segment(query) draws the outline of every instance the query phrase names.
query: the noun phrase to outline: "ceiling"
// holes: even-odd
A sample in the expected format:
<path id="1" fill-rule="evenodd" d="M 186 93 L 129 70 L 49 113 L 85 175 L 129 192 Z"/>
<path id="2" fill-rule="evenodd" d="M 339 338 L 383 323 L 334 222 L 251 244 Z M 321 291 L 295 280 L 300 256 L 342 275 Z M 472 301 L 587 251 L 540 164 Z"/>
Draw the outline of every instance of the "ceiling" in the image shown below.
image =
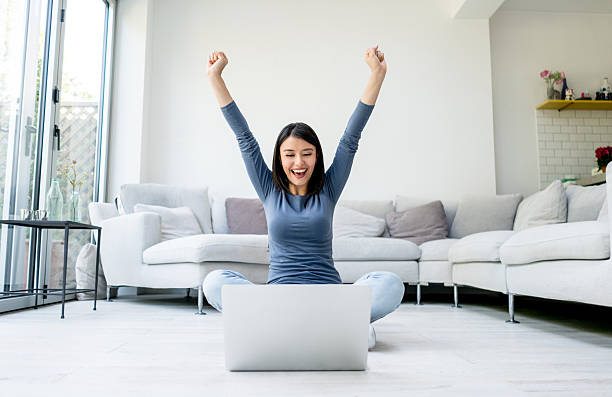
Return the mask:
<path id="1" fill-rule="evenodd" d="M 506 0 L 497 11 L 520 11 L 543 12 L 580 13 L 612 13 L 612 0 Z"/>

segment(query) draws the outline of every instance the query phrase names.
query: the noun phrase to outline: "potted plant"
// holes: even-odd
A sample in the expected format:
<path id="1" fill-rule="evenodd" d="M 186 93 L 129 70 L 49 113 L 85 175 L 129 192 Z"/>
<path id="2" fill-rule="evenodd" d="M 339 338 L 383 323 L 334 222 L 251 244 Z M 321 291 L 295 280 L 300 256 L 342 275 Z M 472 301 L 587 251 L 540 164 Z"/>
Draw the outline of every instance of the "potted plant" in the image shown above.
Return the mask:
<path id="1" fill-rule="evenodd" d="M 599 169 L 603 171 L 605 174 L 606 170 L 606 167 L 609 162 L 612 161 L 612 146 L 608 146 L 604 147 L 600 147 L 595 150 L 595 152 Z"/>

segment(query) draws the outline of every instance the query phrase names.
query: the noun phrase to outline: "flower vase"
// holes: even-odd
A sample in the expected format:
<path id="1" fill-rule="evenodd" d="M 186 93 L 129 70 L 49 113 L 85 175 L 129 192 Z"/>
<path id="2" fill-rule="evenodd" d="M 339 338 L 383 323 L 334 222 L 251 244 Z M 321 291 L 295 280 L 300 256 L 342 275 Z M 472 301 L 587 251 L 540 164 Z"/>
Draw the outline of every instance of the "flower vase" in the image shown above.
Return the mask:
<path id="1" fill-rule="evenodd" d="M 550 100 L 554 99 L 554 86 L 552 82 L 552 80 L 550 83 L 546 83 L 547 91 L 547 99 Z"/>
<path id="2" fill-rule="evenodd" d="M 76 186 L 72 191 L 68 198 L 68 220 L 76 222 L 81 222 L 81 198 L 79 189 Z"/>

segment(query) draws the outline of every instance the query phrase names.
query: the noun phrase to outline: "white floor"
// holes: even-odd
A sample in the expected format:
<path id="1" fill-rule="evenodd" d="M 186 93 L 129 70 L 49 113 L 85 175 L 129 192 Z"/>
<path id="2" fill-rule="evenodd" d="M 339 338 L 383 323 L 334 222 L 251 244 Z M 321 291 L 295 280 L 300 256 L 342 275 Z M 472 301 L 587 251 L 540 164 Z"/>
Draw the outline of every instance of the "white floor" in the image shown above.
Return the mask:
<path id="1" fill-rule="evenodd" d="M 517 396 L 526 395 L 569 396 L 612 395 L 612 333 L 610 317 L 601 320 L 587 316 L 586 321 L 566 320 L 558 312 L 551 314 L 541 308 L 521 310 L 517 299 L 517 317 L 522 324 L 505 324 L 506 314 L 502 305 L 465 303 L 460 310 L 442 302 L 430 303 L 421 306 L 405 303 L 394 313 L 376 323 L 377 346 L 369 355 L 367 372 L 305 372 L 231 373 L 224 370 L 222 326 L 221 316 L 208 306 L 206 316 L 194 316 L 194 302 L 186 302 L 181 297 L 147 296 L 131 298 L 124 297 L 109 303 L 101 300 L 95 313 L 91 301 L 69 302 L 66 308 L 66 319 L 60 320 L 60 305 L 52 305 L 39 309 L 0 314 L 0 396 L 154 396 L 169 395 L 232 396 L 315 396 L 328 395 L 367 396 L 464 395 Z M 601 309 L 609 317 L 611 310 Z"/>

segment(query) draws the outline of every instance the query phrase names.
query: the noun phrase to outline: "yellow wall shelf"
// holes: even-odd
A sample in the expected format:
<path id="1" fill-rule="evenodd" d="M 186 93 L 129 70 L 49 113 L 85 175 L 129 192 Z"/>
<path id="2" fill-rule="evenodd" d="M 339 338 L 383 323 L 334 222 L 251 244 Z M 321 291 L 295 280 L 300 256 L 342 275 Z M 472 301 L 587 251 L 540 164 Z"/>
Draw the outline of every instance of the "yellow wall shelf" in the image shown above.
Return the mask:
<path id="1" fill-rule="evenodd" d="M 536 107 L 537 110 L 549 109 L 560 110 L 558 111 L 567 110 L 612 110 L 612 101 L 594 100 L 548 100 Z"/>

